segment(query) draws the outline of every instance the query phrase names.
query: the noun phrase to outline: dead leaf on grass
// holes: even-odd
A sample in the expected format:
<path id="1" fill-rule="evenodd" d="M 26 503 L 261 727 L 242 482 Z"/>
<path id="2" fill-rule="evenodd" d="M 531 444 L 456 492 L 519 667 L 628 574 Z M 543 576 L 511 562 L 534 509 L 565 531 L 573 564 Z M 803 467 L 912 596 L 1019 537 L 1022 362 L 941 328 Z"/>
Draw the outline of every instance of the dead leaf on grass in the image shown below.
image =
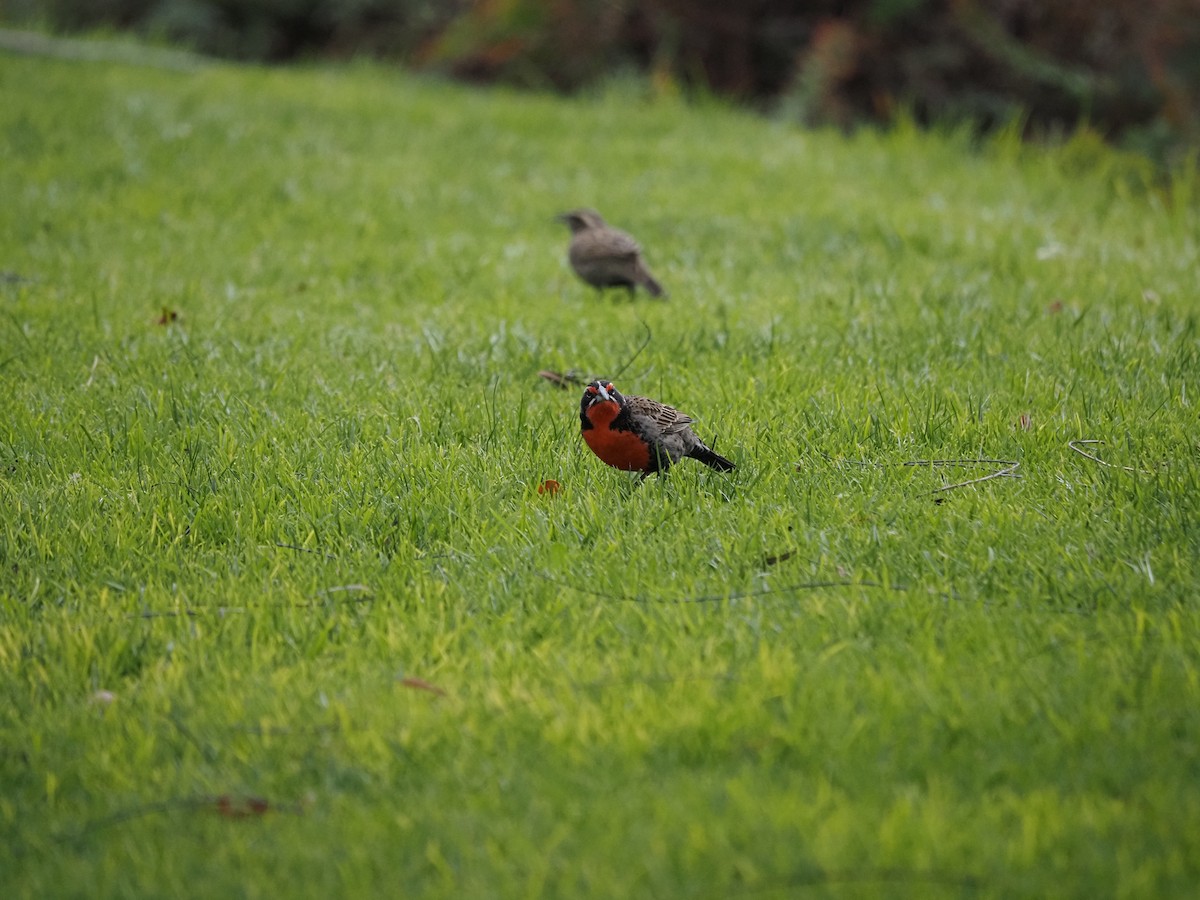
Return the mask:
<path id="1" fill-rule="evenodd" d="M 239 797 L 227 794 L 223 794 L 213 798 L 213 808 L 221 816 L 232 819 L 242 819 L 262 816 L 273 809 L 273 805 L 266 799 L 252 796 L 246 797 Z"/>
<path id="2" fill-rule="evenodd" d="M 446 692 L 442 689 L 423 679 L 412 676 L 405 676 L 400 679 L 400 685 L 416 690 L 419 690 L 431 693 L 438 696 L 446 696 Z"/>
<path id="3" fill-rule="evenodd" d="M 538 375 L 563 390 L 568 390 L 573 386 L 582 386 L 585 382 L 578 376 L 572 372 L 561 373 L 550 370 L 540 370 Z"/>
<path id="4" fill-rule="evenodd" d="M 765 556 L 762 560 L 762 564 L 766 566 L 773 566 L 783 562 L 795 556 L 797 552 L 796 550 L 790 550 L 775 554 Z"/>

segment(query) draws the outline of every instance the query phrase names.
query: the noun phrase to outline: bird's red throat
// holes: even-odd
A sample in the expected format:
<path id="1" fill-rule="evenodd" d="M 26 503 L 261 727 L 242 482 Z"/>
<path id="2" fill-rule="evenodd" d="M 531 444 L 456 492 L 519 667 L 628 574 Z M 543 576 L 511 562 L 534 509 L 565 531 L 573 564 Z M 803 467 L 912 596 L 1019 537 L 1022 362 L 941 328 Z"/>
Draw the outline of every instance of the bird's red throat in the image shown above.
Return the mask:
<path id="1" fill-rule="evenodd" d="M 620 412 L 620 405 L 614 401 L 601 401 L 588 407 L 586 415 L 593 428 L 582 430 L 583 438 L 595 455 L 610 466 L 629 471 L 646 471 L 650 470 L 651 446 L 633 431 L 612 429 L 611 425 Z"/>

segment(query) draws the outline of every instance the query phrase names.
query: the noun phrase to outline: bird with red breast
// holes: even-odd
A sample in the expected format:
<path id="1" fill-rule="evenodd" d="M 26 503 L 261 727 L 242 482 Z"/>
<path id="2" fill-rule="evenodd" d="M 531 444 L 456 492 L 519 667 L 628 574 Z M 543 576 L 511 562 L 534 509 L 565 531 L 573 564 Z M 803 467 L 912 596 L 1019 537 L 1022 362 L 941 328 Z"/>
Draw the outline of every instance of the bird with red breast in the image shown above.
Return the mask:
<path id="1" fill-rule="evenodd" d="M 606 464 L 622 470 L 640 472 L 643 478 L 658 471 L 665 474 L 670 467 L 684 458 L 692 458 L 718 471 L 730 471 L 736 464 L 707 447 L 690 428 L 693 419 L 670 406 L 641 396 L 627 396 L 618 391 L 610 380 L 594 380 L 584 388 L 580 411 L 582 437 L 594 454 Z"/>

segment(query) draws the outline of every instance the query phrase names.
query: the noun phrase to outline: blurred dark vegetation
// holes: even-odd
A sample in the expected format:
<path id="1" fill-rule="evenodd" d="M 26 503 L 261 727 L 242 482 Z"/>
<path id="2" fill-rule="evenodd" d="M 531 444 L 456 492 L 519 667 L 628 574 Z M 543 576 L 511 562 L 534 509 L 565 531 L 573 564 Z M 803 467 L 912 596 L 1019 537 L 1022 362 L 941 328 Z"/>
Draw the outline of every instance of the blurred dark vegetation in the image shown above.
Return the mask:
<path id="1" fill-rule="evenodd" d="M 202 52 L 231 58 L 279 62 L 304 58 L 370 55 L 471 80 L 572 91 L 622 72 L 645 72 L 660 89 L 696 90 L 747 102 L 802 123 L 846 127 L 908 115 L 923 123 L 968 122 L 985 129 L 1018 122 L 1027 133 L 1042 136 L 1073 131 L 1081 124 L 1162 162 L 1189 153 L 1200 133 L 1200 0 L 655 0 L 240 0 L 6 0 L 8 22 L 34 21 L 67 32 L 108 26 L 182 43 Z"/>

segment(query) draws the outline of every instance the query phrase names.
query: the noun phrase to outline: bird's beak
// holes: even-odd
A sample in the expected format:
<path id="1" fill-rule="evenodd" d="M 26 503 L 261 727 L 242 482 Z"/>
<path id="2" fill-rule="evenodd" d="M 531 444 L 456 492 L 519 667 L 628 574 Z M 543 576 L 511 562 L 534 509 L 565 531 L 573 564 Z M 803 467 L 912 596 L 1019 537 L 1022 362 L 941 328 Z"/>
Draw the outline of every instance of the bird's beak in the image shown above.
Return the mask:
<path id="1" fill-rule="evenodd" d="M 599 390 L 599 394 L 606 402 L 613 399 L 611 395 L 607 390 L 604 385 L 598 385 Z"/>

